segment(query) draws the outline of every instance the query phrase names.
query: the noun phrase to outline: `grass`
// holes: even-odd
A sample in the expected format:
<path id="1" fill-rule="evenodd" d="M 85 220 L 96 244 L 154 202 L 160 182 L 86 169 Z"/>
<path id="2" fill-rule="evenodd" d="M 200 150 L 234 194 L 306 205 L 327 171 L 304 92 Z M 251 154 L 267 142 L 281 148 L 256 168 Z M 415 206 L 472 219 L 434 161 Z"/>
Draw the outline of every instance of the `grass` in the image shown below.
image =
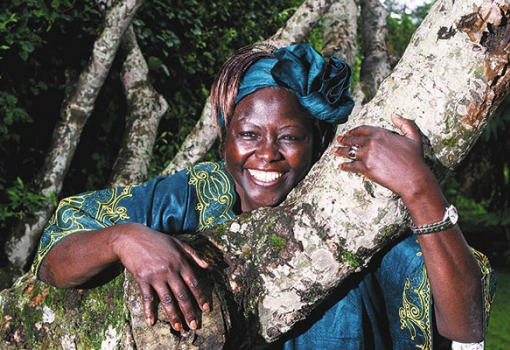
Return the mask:
<path id="1" fill-rule="evenodd" d="M 497 284 L 495 296 L 490 317 L 488 333 L 486 337 L 486 350 L 506 350 L 510 349 L 510 272 L 508 271 L 496 270 L 497 280 Z"/>

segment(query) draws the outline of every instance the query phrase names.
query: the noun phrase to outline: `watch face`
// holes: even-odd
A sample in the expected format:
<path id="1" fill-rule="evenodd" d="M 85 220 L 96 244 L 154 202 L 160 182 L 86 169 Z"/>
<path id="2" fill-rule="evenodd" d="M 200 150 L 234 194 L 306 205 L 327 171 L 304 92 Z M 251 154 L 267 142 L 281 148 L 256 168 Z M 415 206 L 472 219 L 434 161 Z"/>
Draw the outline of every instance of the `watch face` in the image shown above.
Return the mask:
<path id="1" fill-rule="evenodd" d="M 457 223 L 458 219 L 458 213 L 456 209 L 452 204 L 451 206 L 447 208 L 448 214 L 448 216 L 452 223 L 453 224 L 455 225 Z"/>

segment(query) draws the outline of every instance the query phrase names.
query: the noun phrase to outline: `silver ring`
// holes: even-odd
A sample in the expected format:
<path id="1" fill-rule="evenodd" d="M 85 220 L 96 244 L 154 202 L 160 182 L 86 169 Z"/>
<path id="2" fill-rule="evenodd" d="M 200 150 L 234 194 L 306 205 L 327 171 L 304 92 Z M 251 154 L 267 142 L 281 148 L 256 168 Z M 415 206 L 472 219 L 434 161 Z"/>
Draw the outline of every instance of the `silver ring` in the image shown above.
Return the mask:
<path id="1" fill-rule="evenodd" d="M 347 154 L 348 154 L 348 158 L 354 161 L 357 160 L 356 155 L 356 151 L 358 150 L 358 146 L 353 145 L 351 146 L 350 146 L 349 150 Z"/>

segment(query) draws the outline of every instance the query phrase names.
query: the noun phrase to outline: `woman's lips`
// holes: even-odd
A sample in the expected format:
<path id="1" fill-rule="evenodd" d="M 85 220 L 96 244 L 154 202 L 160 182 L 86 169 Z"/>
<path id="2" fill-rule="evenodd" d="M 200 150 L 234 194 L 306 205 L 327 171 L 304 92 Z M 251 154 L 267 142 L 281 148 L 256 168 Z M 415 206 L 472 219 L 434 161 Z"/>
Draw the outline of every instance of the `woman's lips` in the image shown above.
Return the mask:
<path id="1" fill-rule="evenodd" d="M 264 183 L 268 183 L 273 182 L 281 177 L 284 173 L 280 172 L 270 171 L 264 171 L 252 169 L 247 169 L 250 175 L 255 179 L 259 181 Z"/>

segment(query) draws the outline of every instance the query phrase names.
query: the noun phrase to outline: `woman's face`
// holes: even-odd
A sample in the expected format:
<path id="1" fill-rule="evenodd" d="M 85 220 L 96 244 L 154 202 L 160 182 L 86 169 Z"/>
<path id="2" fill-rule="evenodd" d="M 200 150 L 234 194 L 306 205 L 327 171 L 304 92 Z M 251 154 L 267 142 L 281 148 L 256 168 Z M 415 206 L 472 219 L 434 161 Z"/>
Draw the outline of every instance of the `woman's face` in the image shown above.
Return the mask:
<path id="1" fill-rule="evenodd" d="M 313 125 L 311 120 L 301 108 L 294 93 L 278 88 L 264 88 L 247 96 L 238 103 L 228 127 L 224 142 L 224 157 L 226 170 L 232 175 L 235 182 L 236 190 L 241 200 L 241 208 L 243 212 L 254 210 L 261 207 L 278 205 L 307 173 L 313 164 Z"/>

